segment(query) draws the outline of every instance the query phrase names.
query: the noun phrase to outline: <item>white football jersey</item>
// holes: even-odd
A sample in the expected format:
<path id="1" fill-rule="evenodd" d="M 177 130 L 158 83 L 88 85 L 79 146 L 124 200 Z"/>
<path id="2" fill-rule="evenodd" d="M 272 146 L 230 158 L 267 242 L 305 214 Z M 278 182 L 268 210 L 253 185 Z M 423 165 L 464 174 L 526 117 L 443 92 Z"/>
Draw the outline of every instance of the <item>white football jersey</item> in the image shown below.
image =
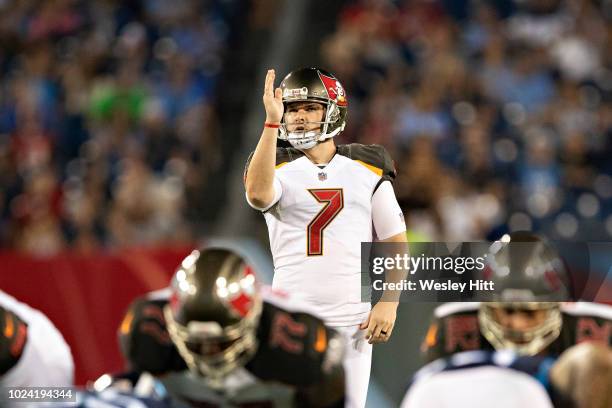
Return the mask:
<path id="1" fill-rule="evenodd" d="M 509 350 L 495 351 L 474 350 L 456 353 L 447 358 L 441 358 L 424 366 L 416 373 L 400 407 L 405 408 L 447 408 L 531 407 L 552 408 L 552 403 L 542 382 L 547 377 L 553 362 L 551 358 L 540 356 L 521 356 Z"/>
<path id="2" fill-rule="evenodd" d="M 331 326 L 345 326 L 362 323 L 370 309 L 370 302 L 362 302 L 361 263 L 361 242 L 372 242 L 375 236 L 384 239 L 405 231 L 405 224 L 390 184 L 381 190 L 391 194 L 391 200 L 376 200 L 389 202 L 385 207 L 373 212 L 372 197 L 385 180 L 392 181 L 395 176 L 392 160 L 382 146 L 352 144 L 338 146 L 337 153 L 323 169 L 313 163 L 299 150 L 288 148 L 278 148 L 275 178 L 275 203 L 264 211 L 275 269 L 273 287 L 299 297 L 317 309 L 317 313 Z M 377 223 L 376 212 L 389 214 L 395 220 L 390 228 L 387 220 Z"/>
<path id="3" fill-rule="evenodd" d="M 492 366 L 484 366 L 473 368 L 460 369 L 440 373 L 417 382 L 410 389 L 401 404 L 401 408 L 486 408 L 494 407 L 509 408 L 519 407 L 542 408 L 552 408 L 553 406 L 544 387 L 536 380 L 527 374 L 507 368 Z"/>
<path id="4" fill-rule="evenodd" d="M 23 334 L 16 332 L 14 344 L 24 342 L 23 349 L 17 363 L 2 376 L 0 376 L 0 384 L 5 387 L 39 386 L 44 387 L 56 386 L 67 387 L 73 385 L 74 367 L 73 359 L 69 347 L 60 333 L 49 319 L 41 312 L 21 302 L 4 292 L 0 290 L 0 307 L 11 312 L 27 325 L 18 329 L 13 321 L 1 322 L 0 327 L 4 327 L 6 332 L 8 327 L 22 330 Z M 23 340 L 18 339 L 19 335 L 23 336 Z"/>

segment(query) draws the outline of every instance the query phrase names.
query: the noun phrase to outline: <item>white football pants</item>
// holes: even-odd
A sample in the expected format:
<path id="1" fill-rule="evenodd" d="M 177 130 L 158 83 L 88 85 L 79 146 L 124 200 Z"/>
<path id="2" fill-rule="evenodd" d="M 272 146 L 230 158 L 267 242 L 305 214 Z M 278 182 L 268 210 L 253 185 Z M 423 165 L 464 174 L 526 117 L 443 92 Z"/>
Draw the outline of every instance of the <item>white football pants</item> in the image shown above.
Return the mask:
<path id="1" fill-rule="evenodd" d="M 345 354 L 343 362 L 343 366 L 345 371 L 346 385 L 346 391 L 345 408 L 364 408 L 366 403 L 368 387 L 370 375 L 372 354 L 372 345 L 368 343 L 365 337 L 365 330 L 360 330 L 358 324 L 357 325 L 333 328 L 342 334 L 345 341 Z"/>

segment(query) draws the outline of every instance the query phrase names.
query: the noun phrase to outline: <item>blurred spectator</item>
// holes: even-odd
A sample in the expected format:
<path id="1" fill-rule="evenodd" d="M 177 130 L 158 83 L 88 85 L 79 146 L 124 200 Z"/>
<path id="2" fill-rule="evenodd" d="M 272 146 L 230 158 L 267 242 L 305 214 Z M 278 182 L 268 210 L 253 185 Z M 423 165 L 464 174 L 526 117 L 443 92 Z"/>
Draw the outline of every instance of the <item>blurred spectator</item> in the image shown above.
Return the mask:
<path id="1" fill-rule="evenodd" d="M 348 4 L 339 16 L 338 28 L 324 43 L 321 51 L 326 64 L 340 76 L 350 96 L 352 121 L 358 123 L 358 131 L 350 127 L 346 142 L 383 143 L 393 153 L 399 173 L 395 188 L 412 234 L 433 239 L 471 239 L 498 238 L 499 233 L 514 229 L 533 228 L 555 237 L 567 239 L 596 239 L 612 237 L 612 144 L 612 108 L 610 101 L 612 62 L 609 51 L 612 30 L 608 2 L 596 0 L 579 1 L 555 0 L 494 1 L 358 0 Z M 381 48 L 373 54 L 370 44 Z"/>
<path id="2" fill-rule="evenodd" d="M 41 3 L 33 1 L 3 2 L 0 6 L 0 168 L 0 247 L 9 246 L 42 255 L 54 253 L 68 246 L 84 252 L 104 246 L 172 244 L 193 239 L 200 233 L 189 220 L 201 215 L 188 206 L 188 197 L 201 195 L 210 174 L 220 162 L 215 158 L 216 118 L 211 106 L 228 35 L 226 17 L 220 10 L 230 2 L 187 0 L 169 3 L 164 1 L 61 0 Z"/>
<path id="3" fill-rule="evenodd" d="M 24 191 L 11 202 L 12 215 L 17 224 L 15 230 L 15 246 L 20 249 L 39 254 L 51 254 L 61 249 L 65 244 L 61 229 L 60 220 L 61 209 L 59 205 L 61 198 L 61 193 L 54 173 L 48 168 L 44 167 L 30 173 L 25 181 Z"/>
<path id="4" fill-rule="evenodd" d="M 323 65 L 340 77 L 349 94 L 351 105 L 349 125 L 342 136 L 345 142 L 382 143 L 393 153 L 400 173 L 396 187 L 409 223 L 418 234 L 442 239 L 451 236 L 489 237 L 508 229 L 530 227 L 567 239 L 593 239 L 595 224 L 600 238 L 612 238 L 612 53 L 608 52 L 612 38 L 609 3 L 601 0 L 479 0 L 455 2 L 442 0 L 353 0 L 339 13 L 337 28 L 322 44 Z M 0 3 L 0 244 L 48 255 L 69 245 L 85 252 L 101 246 L 174 243 L 200 235 L 194 228 L 203 217 L 211 176 L 220 165 L 218 121 L 213 106 L 228 39 L 229 20 L 222 10 L 233 0 L 176 0 L 94 1 L 64 0 L 42 3 L 30 0 Z M 255 7 L 255 24 L 269 24 L 266 5 Z"/>
<path id="5" fill-rule="evenodd" d="M 451 176 L 448 170 L 440 162 L 436 156 L 431 137 L 423 136 L 415 139 L 410 149 L 397 163 L 398 177 L 396 183 L 397 196 L 400 206 L 410 215 L 412 211 L 422 212 L 420 217 L 407 219 L 407 223 L 409 227 L 412 221 L 417 221 L 428 226 L 424 232 L 433 238 L 442 236 L 444 227 L 437 203 L 445 192 L 441 187 L 452 185 Z"/>

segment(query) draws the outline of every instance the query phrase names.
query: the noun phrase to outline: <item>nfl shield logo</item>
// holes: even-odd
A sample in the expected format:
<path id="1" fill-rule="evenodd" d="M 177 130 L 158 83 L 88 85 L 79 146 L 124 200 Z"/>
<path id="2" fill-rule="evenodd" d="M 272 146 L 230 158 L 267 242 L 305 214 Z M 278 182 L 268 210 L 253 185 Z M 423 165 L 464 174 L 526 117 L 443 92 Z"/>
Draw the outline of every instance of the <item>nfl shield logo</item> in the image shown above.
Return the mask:
<path id="1" fill-rule="evenodd" d="M 324 181 L 328 178 L 327 177 L 326 173 L 322 172 L 320 172 L 319 174 L 318 172 L 318 177 L 320 181 Z"/>

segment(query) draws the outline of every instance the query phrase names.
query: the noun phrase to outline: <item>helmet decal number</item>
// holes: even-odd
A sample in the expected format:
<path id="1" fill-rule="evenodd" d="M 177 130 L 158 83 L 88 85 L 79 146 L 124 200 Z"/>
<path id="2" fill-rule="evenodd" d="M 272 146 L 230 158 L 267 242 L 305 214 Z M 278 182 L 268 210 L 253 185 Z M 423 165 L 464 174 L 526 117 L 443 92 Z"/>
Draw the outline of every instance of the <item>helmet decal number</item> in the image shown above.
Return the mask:
<path id="1" fill-rule="evenodd" d="M 453 352 L 457 350 L 461 351 L 478 349 L 480 346 L 480 333 L 478 324 L 478 320 L 476 316 L 458 316 L 448 318 L 445 323 L 446 335 L 445 350 L 448 352 Z"/>
<path id="2" fill-rule="evenodd" d="M 278 312 L 274 318 L 272 325 L 270 339 L 269 343 L 271 348 L 279 347 L 285 351 L 294 354 L 300 354 L 303 350 L 303 340 L 299 341 L 294 338 L 303 338 L 307 333 L 307 326 L 303 323 L 293 320 L 289 314 L 282 312 Z"/>
<path id="3" fill-rule="evenodd" d="M 586 341 L 600 341 L 609 344 L 612 336 L 612 323 L 608 321 L 602 322 L 601 325 L 593 318 L 587 317 L 582 317 L 577 320 L 576 340 L 576 344 Z"/>

